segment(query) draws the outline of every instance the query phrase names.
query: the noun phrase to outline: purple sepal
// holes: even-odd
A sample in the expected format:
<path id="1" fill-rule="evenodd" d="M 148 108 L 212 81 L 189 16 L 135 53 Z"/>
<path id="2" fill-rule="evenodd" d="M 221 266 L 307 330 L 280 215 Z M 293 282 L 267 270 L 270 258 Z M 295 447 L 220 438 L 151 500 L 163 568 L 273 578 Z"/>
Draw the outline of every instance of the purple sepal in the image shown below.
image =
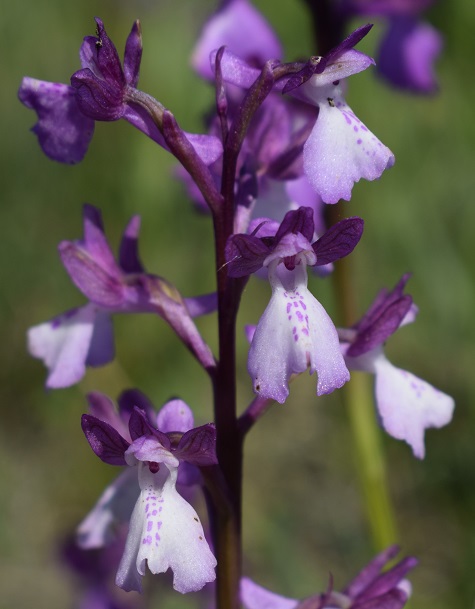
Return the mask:
<path id="1" fill-rule="evenodd" d="M 124 288 L 120 280 L 116 277 L 112 276 L 99 264 L 93 258 L 89 256 L 87 250 L 77 245 L 73 242 L 64 241 L 58 247 L 61 259 L 73 282 L 89 300 L 100 306 L 107 308 L 119 308 L 124 299 Z"/>
<path id="2" fill-rule="evenodd" d="M 81 421 L 82 429 L 94 453 L 103 461 L 108 464 L 121 466 L 127 464 L 123 455 L 130 445 L 128 441 L 123 438 L 111 425 L 91 415 L 83 414 Z"/>
<path id="3" fill-rule="evenodd" d="M 331 50 L 324 56 L 319 56 L 311 57 L 302 69 L 296 74 L 289 78 L 282 90 L 282 93 L 288 93 L 297 88 L 306 82 L 315 74 L 322 74 L 328 66 L 335 63 L 338 58 L 346 52 L 354 48 L 369 32 L 373 26 L 372 24 L 367 24 L 356 29 L 344 40 L 338 45 Z"/>
<path id="4" fill-rule="evenodd" d="M 331 263 L 348 255 L 352 252 L 358 243 L 362 235 L 364 226 L 364 221 L 358 217 L 347 218 L 330 227 L 313 245 L 313 249 L 317 257 L 316 267 Z"/>
<path id="5" fill-rule="evenodd" d="M 242 277 L 247 276 L 255 272 L 261 268 L 265 259 L 269 252 L 269 248 L 258 238 L 251 235 L 240 234 L 231 236 L 227 243 L 226 248 L 227 269 L 229 277 Z"/>
<path id="6" fill-rule="evenodd" d="M 123 67 L 126 82 L 132 87 L 136 87 L 138 83 L 141 60 L 143 47 L 142 46 L 141 26 L 138 20 L 133 23 L 134 24 L 126 42 L 125 49 Z"/>
<path id="7" fill-rule="evenodd" d="M 133 216 L 129 222 L 123 234 L 119 251 L 119 264 L 122 270 L 126 273 L 140 273 L 144 272 L 144 268 L 140 260 L 138 249 L 138 240 L 141 222 L 140 216 Z"/>
<path id="8" fill-rule="evenodd" d="M 412 17 L 401 16 L 390 19 L 388 30 L 381 43 L 377 67 L 378 73 L 394 86 L 415 93 L 430 94 L 436 92 L 438 88 L 437 81 L 434 71 L 434 64 L 442 49 L 443 43 L 440 33 L 433 27 Z"/>
<path id="9" fill-rule="evenodd" d="M 32 129 L 37 136 L 40 145 L 44 153 L 50 158 L 59 162 L 74 164 L 80 162 L 86 153 L 94 131 L 94 120 L 82 114 L 78 106 L 74 90 L 65 84 L 47 82 L 25 77 L 22 82 L 18 94 L 20 100 L 23 104 L 37 113 L 38 121 Z"/>
<path id="10" fill-rule="evenodd" d="M 71 87 L 75 90 L 77 102 L 83 114 L 93 120 L 104 121 L 112 121 L 119 120 L 124 115 L 123 90 L 114 86 L 101 78 L 99 78 L 88 68 L 77 71 L 71 78 Z"/>
<path id="11" fill-rule="evenodd" d="M 369 32 L 372 28 L 374 24 L 366 24 L 356 29 L 345 38 L 342 42 L 327 53 L 324 57 L 322 62 L 317 65 L 316 73 L 322 73 L 328 64 L 332 63 L 347 51 L 353 49 Z"/>
<path id="12" fill-rule="evenodd" d="M 150 436 L 154 436 L 158 441 L 166 450 L 170 450 L 170 446 L 171 446 L 169 438 L 165 434 L 158 430 L 148 421 L 146 413 L 136 406 L 135 406 L 130 416 L 129 423 L 129 428 L 131 439 L 134 441 L 141 437 Z"/>
<path id="13" fill-rule="evenodd" d="M 312 207 L 300 207 L 296 210 L 292 210 L 287 213 L 281 223 L 274 239 L 277 244 L 285 235 L 292 233 L 293 234 L 301 233 L 308 241 L 311 241 L 314 235 L 314 222 L 313 217 L 314 215 Z"/>
<path id="14" fill-rule="evenodd" d="M 347 356 L 352 357 L 356 357 L 365 353 L 384 343 L 400 326 L 410 310 L 413 303 L 411 295 L 403 295 L 403 290 L 411 274 L 405 274 L 391 292 L 384 289 L 379 293 L 362 319 L 354 326 L 357 331 L 357 336 L 346 352 Z"/>
<path id="15" fill-rule="evenodd" d="M 215 450 L 216 442 L 216 430 L 214 425 L 210 423 L 190 430 L 185 433 L 180 440 L 178 445 L 174 453 L 179 459 L 200 467 L 210 466 L 218 463 Z"/>

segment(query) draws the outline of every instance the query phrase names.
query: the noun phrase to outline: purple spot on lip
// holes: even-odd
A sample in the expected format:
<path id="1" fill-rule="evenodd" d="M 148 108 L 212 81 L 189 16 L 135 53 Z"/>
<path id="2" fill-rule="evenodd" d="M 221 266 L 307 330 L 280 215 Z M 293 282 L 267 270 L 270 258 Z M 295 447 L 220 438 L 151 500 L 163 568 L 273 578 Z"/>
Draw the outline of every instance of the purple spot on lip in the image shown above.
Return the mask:
<path id="1" fill-rule="evenodd" d="M 357 131 L 359 130 L 357 126 L 355 125 L 353 128 L 355 132 L 359 132 Z"/>
<path id="2" fill-rule="evenodd" d="M 288 303 L 287 306 L 287 313 L 289 313 L 291 309 L 291 303 Z"/>
<path id="3" fill-rule="evenodd" d="M 298 334 L 295 334 L 294 337 L 294 341 L 297 342 L 299 337 L 298 338 Z"/>
<path id="4" fill-rule="evenodd" d="M 162 525 L 162 522 L 160 521 L 158 521 L 157 524 L 157 530 L 161 530 L 160 529 Z"/>
<path id="5" fill-rule="evenodd" d="M 303 314 L 299 311 L 297 311 L 297 317 L 299 321 L 299 322 L 303 322 L 304 316 L 303 318 Z"/>
<path id="6" fill-rule="evenodd" d="M 352 123 L 351 119 L 347 114 L 343 112 L 343 114 L 348 125 L 351 125 Z"/>
<path id="7" fill-rule="evenodd" d="M 147 532 L 150 532 L 153 526 L 153 522 L 151 521 L 150 520 L 147 524 Z"/>
<path id="8" fill-rule="evenodd" d="M 306 310 L 307 307 L 306 306 L 304 302 L 302 301 L 300 301 L 300 304 L 303 309 Z"/>
<path id="9" fill-rule="evenodd" d="M 157 514 L 157 510 L 156 509 L 152 511 L 152 516 L 156 516 Z"/>
<path id="10" fill-rule="evenodd" d="M 303 328 L 305 329 L 302 329 L 303 334 L 307 336 L 309 336 L 309 332 L 307 328 Z"/>
<path id="11" fill-rule="evenodd" d="M 359 145 L 362 143 L 362 139 L 358 139 L 357 142 L 358 146 Z"/>

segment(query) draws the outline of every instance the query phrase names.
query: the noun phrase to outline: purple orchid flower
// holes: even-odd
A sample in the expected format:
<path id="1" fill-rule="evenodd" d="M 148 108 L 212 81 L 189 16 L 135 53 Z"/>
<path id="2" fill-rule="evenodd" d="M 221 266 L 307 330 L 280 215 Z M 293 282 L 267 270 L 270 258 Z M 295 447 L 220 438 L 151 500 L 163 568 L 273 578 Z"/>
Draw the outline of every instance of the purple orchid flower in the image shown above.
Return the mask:
<path id="1" fill-rule="evenodd" d="M 64 241 L 59 246 L 61 259 L 72 280 L 89 300 L 88 304 L 61 315 L 50 321 L 30 328 L 28 335 L 28 347 L 30 354 L 43 360 L 49 371 L 46 386 L 50 388 L 68 387 L 84 377 L 86 366 L 99 366 L 110 362 L 114 356 L 114 346 L 111 313 L 144 312 L 159 314 L 170 324 L 195 354 L 211 363 L 212 356 L 202 344 L 191 317 L 204 314 L 215 309 L 215 296 L 211 295 L 183 300 L 174 287 L 161 278 L 145 273 L 138 254 L 138 237 L 140 226 L 140 218 L 134 215 L 124 231 L 117 263 L 106 239 L 99 210 L 86 204 L 83 211 L 84 223 L 84 238 L 79 241 Z"/>
<path id="2" fill-rule="evenodd" d="M 199 590 L 208 582 L 214 581 L 216 561 L 209 547 L 200 521 L 194 509 L 176 490 L 178 471 L 185 463 L 199 468 L 215 465 L 217 461 L 215 451 L 215 429 L 213 423 L 192 429 L 193 415 L 188 406 L 180 400 L 172 400 L 163 406 L 157 416 L 156 426 L 150 422 L 150 414 L 135 405 L 129 417 L 127 438 L 121 434 L 123 423 L 119 425 L 119 430 L 108 422 L 92 415 L 82 415 L 82 428 L 93 451 L 102 461 L 114 465 L 129 465 L 138 475 L 139 495 L 130 517 L 130 525 L 124 552 L 116 576 L 116 584 L 127 591 L 135 590 L 141 592 L 146 565 L 153 574 L 165 572 L 170 568 L 174 573 L 173 585 L 176 590 L 182 593 Z M 105 511 L 104 501 L 96 510 L 96 519 Z M 83 536 L 85 526 L 83 522 L 81 526 Z M 143 398 L 138 397 L 139 403 L 143 403 Z M 130 404 L 130 395 L 126 402 Z"/>
<path id="3" fill-rule="evenodd" d="M 312 57 L 295 76 L 276 82 L 276 88 L 318 108 L 318 117 L 303 147 L 303 167 L 305 175 L 314 189 L 325 203 L 336 203 L 341 199 L 350 200 L 353 185 L 361 179 L 374 180 L 394 164 L 394 156 L 356 116 L 344 100 L 342 80 L 365 69 L 374 64 L 374 59 L 352 48 L 368 33 L 372 26 L 366 25 L 354 31 L 341 43 L 323 57 Z M 224 81 L 246 88 L 250 87 L 259 76 L 260 72 L 229 51 L 225 51 L 220 62 Z M 212 65 L 217 55 L 212 53 Z"/>
<path id="4" fill-rule="evenodd" d="M 379 54 L 377 61 L 377 72 L 392 86 L 415 93 L 428 94 L 436 92 L 438 87 L 434 67 L 435 62 L 442 49 L 443 43 L 440 33 L 431 25 L 421 20 L 420 14 L 433 4 L 433 0 L 346 0 L 343 4 L 343 12 L 351 16 L 355 14 L 369 16 L 379 16 L 387 18 L 387 30 L 380 43 Z"/>
<path id="5" fill-rule="evenodd" d="M 425 429 L 432 427 L 439 428 L 449 423 L 453 417 L 454 399 L 408 372 L 392 365 L 384 355 L 383 343 L 401 326 L 414 321 L 417 311 L 411 297 L 402 293 L 410 275 L 404 275 L 392 291 L 382 290 L 375 299 L 362 319 L 344 336 L 343 351 L 349 369 L 366 371 L 375 375 L 376 402 L 382 426 L 392 437 L 406 441 L 411 447 L 415 456 L 422 459 L 425 455 L 424 438 Z"/>
<path id="6" fill-rule="evenodd" d="M 330 588 L 326 593 L 319 594 L 302 600 L 293 599 L 276 594 L 258 585 L 248 578 L 243 578 L 241 582 L 241 598 L 245 609 L 403 609 L 410 595 L 411 590 L 409 582 L 405 578 L 406 574 L 417 565 L 417 559 L 408 556 L 386 572 L 381 572 L 387 562 L 395 557 L 399 551 L 398 546 L 391 546 L 373 559 L 342 592 L 337 592 Z"/>
<path id="7" fill-rule="evenodd" d="M 228 274 L 232 277 L 243 277 L 255 272 L 262 267 L 267 267 L 272 290 L 272 297 L 258 324 L 251 343 L 248 361 L 248 369 L 253 381 L 254 391 L 263 397 L 274 399 L 281 403 L 285 401 L 289 393 L 288 383 L 291 376 L 303 372 L 309 367 L 311 373 L 318 371 L 317 395 L 328 394 L 349 380 L 349 374 L 340 351 L 337 332 L 332 321 L 322 306 L 307 289 L 307 265 L 314 266 L 326 265 L 351 253 L 362 235 L 364 221 L 359 218 L 348 218 L 336 224 L 314 243 L 310 242 L 314 234 L 313 209 L 302 207 L 295 211 L 288 212 L 279 227 L 273 222 L 262 222 L 251 235 L 240 234 L 231 236 L 227 245 Z"/>
<path id="8" fill-rule="evenodd" d="M 192 64 L 195 69 L 203 78 L 214 79 L 214 73 L 211 68 L 209 58 L 212 51 L 225 45 L 232 51 L 253 65 L 262 66 L 269 58 L 278 59 L 282 58 L 282 50 L 279 40 L 268 22 L 256 8 L 247 0 L 222 0 L 217 12 L 210 17 L 205 25 L 192 54 Z"/>
<path id="9" fill-rule="evenodd" d="M 142 41 L 139 21 L 135 22 L 126 42 L 123 67 L 120 61 L 116 48 L 108 36 L 101 19 L 96 18 L 97 37 L 86 36 L 80 50 L 80 57 L 82 68 L 71 77 L 71 85 L 41 81 L 28 77 L 24 78 L 19 90 L 19 101 L 37 112 L 39 120 L 33 129 L 45 154 L 54 160 L 66 163 L 76 163 L 81 161 L 87 151 L 94 129 L 94 121 L 115 121 L 123 118 L 163 147 L 167 148 L 163 137 L 147 111 L 137 103 L 137 87 L 142 51 Z M 215 137 L 206 135 L 184 134 L 206 164 L 214 162 L 222 153 L 221 142 Z M 161 107 L 160 103 L 147 95 L 153 106 Z"/>

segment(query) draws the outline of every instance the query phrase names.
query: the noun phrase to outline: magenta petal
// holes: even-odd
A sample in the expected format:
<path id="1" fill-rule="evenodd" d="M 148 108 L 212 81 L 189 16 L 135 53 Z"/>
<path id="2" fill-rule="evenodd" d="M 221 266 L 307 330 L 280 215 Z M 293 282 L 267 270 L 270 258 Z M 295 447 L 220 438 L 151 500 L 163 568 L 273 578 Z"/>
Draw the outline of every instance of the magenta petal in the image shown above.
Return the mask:
<path id="1" fill-rule="evenodd" d="M 73 164 L 81 161 L 86 153 L 94 131 L 94 121 L 83 114 L 78 107 L 74 90 L 65 84 L 47 82 L 25 77 L 22 82 L 18 95 L 21 102 L 26 106 L 36 111 L 39 120 L 33 128 L 33 132 L 37 135 L 41 147 L 45 154 L 52 159 L 60 162 Z"/>
<path id="2" fill-rule="evenodd" d="M 263 65 L 268 59 L 280 59 L 282 55 L 281 45 L 269 24 L 248 0 L 232 0 L 228 2 L 209 19 L 203 30 L 192 55 L 192 64 L 196 71 L 204 78 L 211 79 L 215 77 L 210 65 L 210 53 L 224 45 L 237 55 L 258 65 Z"/>

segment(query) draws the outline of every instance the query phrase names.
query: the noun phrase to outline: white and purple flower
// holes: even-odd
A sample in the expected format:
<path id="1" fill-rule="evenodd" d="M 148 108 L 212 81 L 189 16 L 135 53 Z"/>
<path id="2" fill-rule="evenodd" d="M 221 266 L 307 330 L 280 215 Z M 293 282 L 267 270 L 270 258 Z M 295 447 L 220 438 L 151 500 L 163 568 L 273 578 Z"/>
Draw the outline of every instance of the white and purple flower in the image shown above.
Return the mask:
<path id="1" fill-rule="evenodd" d="M 127 413 L 122 410 L 122 416 L 111 414 L 103 399 L 97 400 L 104 418 L 83 414 L 82 428 L 92 449 L 101 460 L 112 465 L 128 465 L 135 474 L 135 484 L 128 470 L 121 475 L 121 483 L 109 486 L 108 501 L 104 501 L 104 495 L 88 517 L 79 528 L 79 540 L 82 547 L 98 547 L 107 542 L 107 531 L 115 518 L 123 519 L 129 508 L 130 525 L 123 555 L 116 576 L 116 584 L 127 591 L 134 590 L 142 592 L 142 580 L 147 567 L 154 575 L 172 569 L 174 589 L 182 593 L 198 590 L 215 579 L 216 560 L 208 545 L 198 516 L 192 507 L 176 489 L 180 469 L 206 467 L 217 463 L 215 451 L 215 429 L 212 423 L 193 429 L 193 415 L 188 406 L 180 400 L 173 400 L 164 405 L 157 415 L 156 427 L 150 421 L 151 413 L 136 406 L 129 415 L 127 438 L 123 437 L 124 423 Z M 138 395 L 128 395 L 123 401 L 130 406 L 133 399 L 144 406 L 144 398 Z M 129 499 L 135 490 L 136 501 L 132 511 Z M 116 420 L 119 430 L 104 419 Z M 124 509 L 124 496 L 127 496 L 128 509 Z"/>
<path id="2" fill-rule="evenodd" d="M 365 371 L 375 375 L 375 387 L 376 403 L 381 423 L 384 429 L 394 438 L 406 441 L 411 447 L 415 456 L 422 459 L 425 455 L 424 436 L 425 430 L 432 427 L 439 428 L 449 423 L 453 417 L 454 399 L 409 372 L 396 367 L 386 358 L 383 349 L 384 342 L 400 327 L 415 320 L 417 310 L 410 296 L 402 293 L 410 275 L 405 275 L 392 291 L 382 290 L 373 302 L 365 315 L 347 334 L 342 336 L 345 359 L 349 369 Z"/>
<path id="3" fill-rule="evenodd" d="M 86 305 L 69 311 L 49 321 L 30 328 L 28 332 L 28 349 L 33 356 L 43 360 L 49 371 L 46 386 L 50 388 L 60 388 L 69 386 L 79 381 L 85 374 L 86 366 L 102 366 L 114 358 L 114 341 L 111 315 L 115 313 L 141 312 L 158 314 L 170 324 L 188 347 L 201 361 L 211 363 L 213 359 L 190 318 L 205 314 L 215 309 L 216 299 L 214 294 L 193 298 L 183 299 L 175 288 L 164 279 L 145 272 L 138 255 L 139 216 L 134 216 L 126 226 L 120 246 L 117 263 L 105 236 L 100 211 L 91 205 L 85 205 L 83 210 L 84 238 L 76 241 L 63 241 L 59 246 L 61 259 L 72 280 L 89 301 Z"/>
<path id="4" fill-rule="evenodd" d="M 317 395 L 328 394 L 349 380 L 349 374 L 340 350 L 337 330 L 323 307 L 307 289 L 307 265 L 320 266 L 328 264 L 351 253 L 361 237 L 364 222 L 359 218 L 348 218 L 334 225 L 315 242 L 311 243 L 314 235 L 313 208 L 302 207 L 297 210 L 288 212 L 280 225 L 263 219 L 251 235 L 240 234 L 231 236 L 227 245 L 228 272 L 231 277 L 243 277 L 255 272 L 262 267 L 267 267 L 272 291 L 271 299 L 256 328 L 249 351 L 248 369 L 253 382 L 254 391 L 264 398 L 274 399 L 281 403 L 285 402 L 289 392 L 288 384 L 292 375 L 301 373 L 307 369 L 318 374 Z"/>

